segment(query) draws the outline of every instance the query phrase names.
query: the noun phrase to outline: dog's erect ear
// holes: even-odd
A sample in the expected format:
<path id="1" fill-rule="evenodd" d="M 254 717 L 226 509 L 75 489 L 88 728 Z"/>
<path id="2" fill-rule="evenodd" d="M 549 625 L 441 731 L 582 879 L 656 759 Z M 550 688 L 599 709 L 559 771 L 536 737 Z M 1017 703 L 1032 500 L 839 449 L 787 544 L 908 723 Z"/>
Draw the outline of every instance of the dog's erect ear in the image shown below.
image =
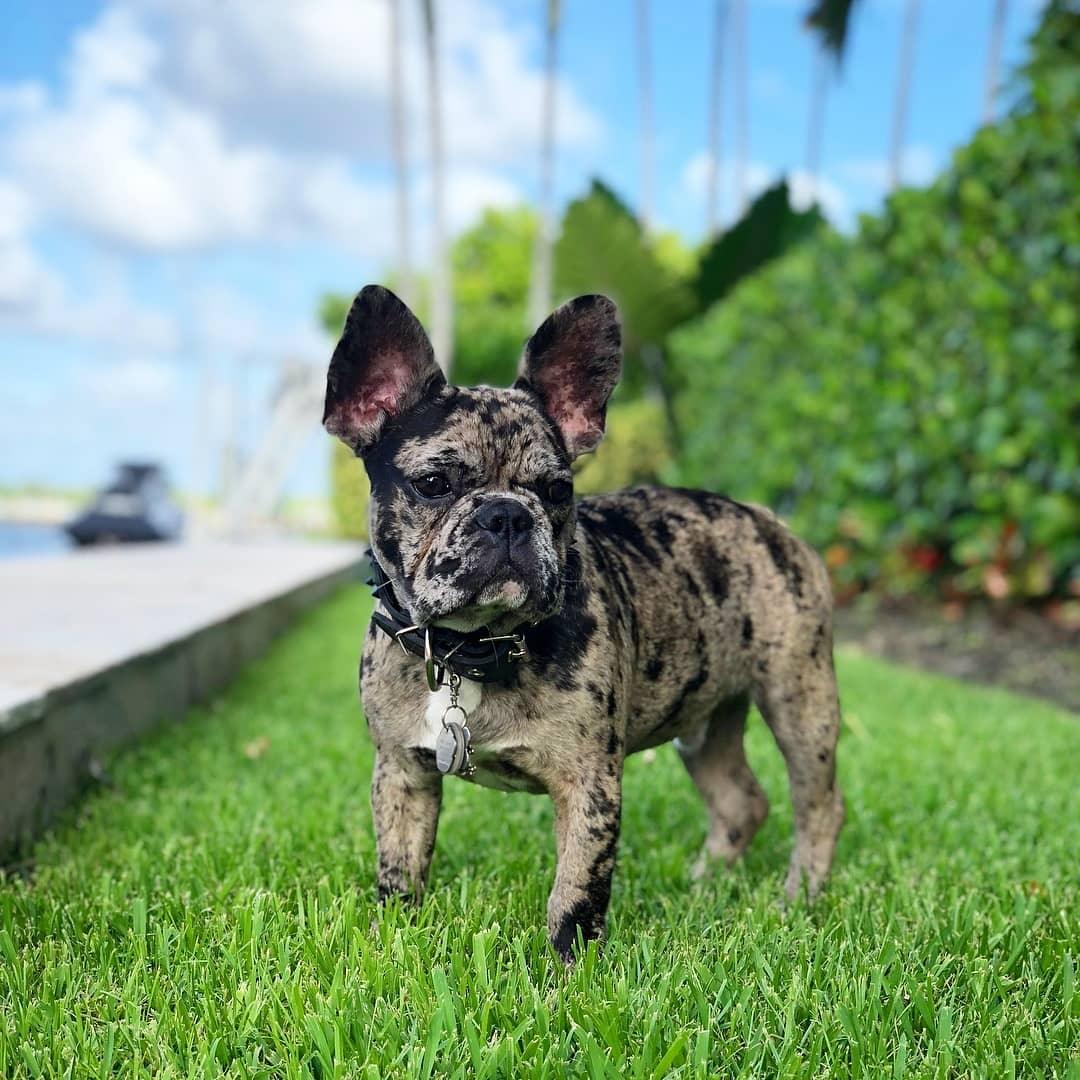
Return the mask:
<path id="1" fill-rule="evenodd" d="M 558 308 L 545 320 L 526 345 L 516 386 L 531 388 L 540 398 L 545 411 L 560 430 L 572 459 L 594 449 L 603 437 L 607 403 L 621 372 L 621 333 L 617 308 L 613 300 L 601 295 L 586 295 L 569 301 Z"/>
<path id="2" fill-rule="evenodd" d="M 431 344 L 420 322 L 398 297 L 384 287 L 369 284 L 357 295 L 348 314 L 342 336 L 332 356 L 328 372 L 323 423 L 326 430 L 360 453 L 377 440 L 387 418 L 398 415 L 415 405 L 425 395 L 446 383 L 435 361 Z"/>

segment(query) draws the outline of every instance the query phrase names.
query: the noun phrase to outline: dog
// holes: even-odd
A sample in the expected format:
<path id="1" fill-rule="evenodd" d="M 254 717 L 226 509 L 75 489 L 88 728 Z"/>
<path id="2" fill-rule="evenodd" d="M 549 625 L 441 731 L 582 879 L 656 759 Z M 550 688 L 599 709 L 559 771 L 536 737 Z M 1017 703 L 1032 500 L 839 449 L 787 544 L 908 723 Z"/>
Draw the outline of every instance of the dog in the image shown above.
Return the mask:
<path id="1" fill-rule="evenodd" d="M 371 794 L 377 851 L 378 898 L 421 899 L 433 854 L 444 776 L 458 776 L 492 787 L 549 794 L 553 801 L 558 866 L 546 913 L 551 945 L 570 964 L 578 947 L 604 934 L 619 835 L 623 764 L 627 755 L 672 740 L 706 806 L 709 828 L 695 873 L 740 857 L 767 815 L 768 802 L 744 755 L 743 738 L 749 704 L 756 703 L 787 763 L 796 836 L 785 885 L 786 896 L 816 895 L 829 872 L 845 808 L 835 775 L 840 708 L 832 656 L 832 593 L 822 561 L 768 510 L 704 491 L 644 487 L 574 501 L 572 461 L 596 447 L 604 433 L 606 407 L 621 371 L 621 331 L 616 305 L 603 295 L 578 296 L 553 312 L 525 345 L 517 380 L 510 389 L 454 387 L 444 378 L 422 325 L 404 303 L 384 287 L 366 286 L 355 298 L 328 371 L 323 427 L 361 457 L 371 482 L 370 545 L 377 601 L 361 659 L 361 698 L 376 752 Z"/>

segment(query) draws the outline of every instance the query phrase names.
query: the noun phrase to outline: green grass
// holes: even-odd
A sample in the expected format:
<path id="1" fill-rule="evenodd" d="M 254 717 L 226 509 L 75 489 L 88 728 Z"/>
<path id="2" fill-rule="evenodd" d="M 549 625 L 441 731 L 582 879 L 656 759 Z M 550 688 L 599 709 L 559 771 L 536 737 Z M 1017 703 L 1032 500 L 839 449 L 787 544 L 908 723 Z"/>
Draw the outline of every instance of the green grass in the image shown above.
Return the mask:
<path id="1" fill-rule="evenodd" d="M 0 1076 L 644 1076 L 1080 1076 L 1077 768 L 1080 733 L 1076 718 L 1044 704 L 915 673 L 845 652 L 838 658 L 847 721 L 838 758 L 849 810 L 831 886 L 815 907 L 784 910 L 778 900 L 792 832 L 782 762 L 760 720 L 752 722 L 749 751 L 774 807 L 742 867 L 695 887 L 686 871 L 704 832 L 703 812 L 671 748 L 628 763 L 623 838 L 607 943 L 567 973 L 549 951 L 543 922 L 553 863 L 549 800 L 448 784 L 429 897 L 418 915 L 373 905 L 373 849 L 367 788 L 372 753 L 355 700 L 355 671 L 368 601 L 352 589 L 312 614 L 217 702 L 114 761 L 116 788 L 98 793 L 38 848 L 34 881 L 0 880 Z"/>

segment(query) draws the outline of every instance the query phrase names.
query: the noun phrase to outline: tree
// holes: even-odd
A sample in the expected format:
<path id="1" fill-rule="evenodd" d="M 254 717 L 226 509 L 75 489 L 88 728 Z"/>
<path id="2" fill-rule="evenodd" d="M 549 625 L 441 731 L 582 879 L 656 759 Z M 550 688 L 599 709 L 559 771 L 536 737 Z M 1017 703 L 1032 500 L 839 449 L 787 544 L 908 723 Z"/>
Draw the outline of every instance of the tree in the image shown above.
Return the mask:
<path id="1" fill-rule="evenodd" d="M 815 51 L 813 84 L 811 92 L 807 134 L 806 169 L 816 193 L 824 132 L 825 110 L 830 57 L 840 68 L 844 55 L 849 33 L 851 15 L 859 0 L 815 0 L 805 18 L 805 24 L 818 38 Z"/>
<path id="2" fill-rule="evenodd" d="M 890 189 L 895 190 L 901 182 L 903 150 L 905 141 L 911 78 L 913 70 L 919 0 L 906 0 L 904 21 L 892 126 L 890 158 Z"/>
<path id="3" fill-rule="evenodd" d="M 388 0 L 390 35 L 390 79 L 392 122 L 392 143 L 395 174 L 397 250 L 396 258 L 401 297 L 408 305 L 413 302 L 413 290 L 411 256 L 411 224 L 407 144 L 402 66 L 401 17 L 401 0 Z"/>
<path id="4" fill-rule="evenodd" d="M 641 115 L 641 186 L 639 212 L 643 228 L 648 229 L 653 224 L 655 179 L 655 137 L 653 117 L 651 57 L 650 49 L 648 0 L 637 0 L 636 19 L 639 91 Z"/>
<path id="5" fill-rule="evenodd" d="M 728 0 L 715 0 L 711 68 L 710 93 L 708 107 L 708 142 L 709 148 L 706 205 L 707 236 L 711 238 L 718 230 L 721 211 L 719 201 L 719 167 L 722 149 L 722 100 L 724 40 L 728 7 Z"/>
<path id="6" fill-rule="evenodd" d="M 1003 38 L 1007 12 L 1007 0 L 995 0 L 993 12 L 987 58 L 987 64 L 982 121 L 986 125 L 994 122 L 997 96 L 999 89 L 999 72 Z"/>
<path id="7" fill-rule="evenodd" d="M 736 185 L 738 196 L 738 211 L 740 215 L 745 213 L 749 202 L 748 173 L 750 151 L 749 146 L 748 24 L 747 0 L 735 0 L 734 36 L 736 127 L 737 140 L 736 155 Z"/>
<path id="8" fill-rule="evenodd" d="M 744 216 L 711 243 L 703 252 L 693 285 L 697 310 L 704 311 L 723 298 L 741 281 L 772 260 L 812 235 L 825 221 L 816 206 L 801 212 L 791 206 L 787 181 L 781 181 L 758 196 Z"/>
<path id="9" fill-rule="evenodd" d="M 436 13 L 433 0 L 422 0 L 425 29 L 425 43 L 428 72 L 428 96 L 433 206 L 432 303 L 432 342 L 436 358 L 445 373 L 450 374 L 453 360 L 453 319 L 452 284 L 449 258 L 445 199 L 446 191 L 441 114 L 441 83 Z"/>
<path id="10" fill-rule="evenodd" d="M 530 287 L 530 257 L 538 240 L 538 220 L 532 209 L 520 208 L 485 211 L 478 223 L 458 237 L 453 245 L 454 297 L 456 310 L 455 381 L 463 385 L 482 383 L 508 387 L 514 380 L 526 333 L 536 328 L 547 311 L 526 330 L 526 310 Z"/>
<path id="11" fill-rule="evenodd" d="M 513 382 L 525 337 L 525 316 L 530 277 L 530 261 L 537 230 L 536 216 L 530 208 L 487 209 L 476 224 L 458 236 L 451 247 L 455 314 L 454 381 L 461 385 L 484 383 L 506 386 Z M 353 297 L 335 292 L 321 298 L 319 320 L 333 338 L 339 335 Z M 428 280 L 422 276 L 415 279 L 416 304 L 412 308 L 426 329 L 431 326 Z M 393 290 L 399 289 L 393 273 L 384 277 Z"/>
<path id="12" fill-rule="evenodd" d="M 649 387 L 664 392 L 659 352 L 669 331 L 693 311 L 693 297 L 686 280 L 676 271 L 677 259 L 660 257 L 652 237 L 644 232 L 640 221 L 609 187 L 594 179 L 589 193 L 571 202 L 564 215 L 560 237 L 555 248 L 555 284 L 559 299 L 582 293 L 605 292 L 618 302 L 622 319 L 625 363 L 619 394 L 624 397 L 638 396 Z"/>
<path id="13" fill-rule="evenodd" d="M 557 81 L 557 51 L 560 10 L 559 0 L 548 0 L 547 8 L 545 80 L 542 119 L 538 226 L 534 247 L 534 257 L 528 307 L 527 328 L 534 329 L 551 309 L 553 232 L 551 223 L 554 173 L 554 139 Z"/>

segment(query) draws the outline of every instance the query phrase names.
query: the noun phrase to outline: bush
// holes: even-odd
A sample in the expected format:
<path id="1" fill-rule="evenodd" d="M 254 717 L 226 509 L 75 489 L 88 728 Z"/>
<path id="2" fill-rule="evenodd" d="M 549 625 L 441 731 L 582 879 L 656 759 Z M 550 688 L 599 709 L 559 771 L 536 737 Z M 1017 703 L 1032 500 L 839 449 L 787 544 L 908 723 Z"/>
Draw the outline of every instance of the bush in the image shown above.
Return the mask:
<path id="1" fill-rule="evenodd" d="M 368 522 L 368 507 L 370 496 L 370 488 L 368 478 L 362 462 L 355 457 L 351 450 L 338 440 L 334 440 L 332 447 L 330 497 L 332 510 L 338 534 L 343 537 L 367 541 L 369 537 Z"/>
<path id="2" fill-rule="evenodd" d="M 822 229 L 805 245 L 751 278 L 668 342 L 678 377 L 675 410 L 684 440 L 679 479 L 772 504 L 820 548 L 842 584 L 884 583 L 895 590 L 935 586 L 948 595 L 982 593 L 996 599 L 1064 596 L 1080 589 L 1080 352 L 1080 186 L 1076 182 L 1076 118 L 1080 113 L 1080 36 L 1069 5 L 1054 3 L 1035 39 L 1031 92 L 1016 113 L 957 153 L 949 171 L 927 190 L 900 192 L 850 240 Z"/>
<path id="3" fill-rule="evenodd" d="M 606 435 L 596 452 L 582 459 L 575 478 L 575 489 L 580 494 L 596 493 L 615 490 L 636 484 L 656 482 L 672 463 L 672 451 L 667 435 L 667 425 L 661 404 L 650 398 L 640 398 L 611 406 L 608 413 Z"/>

